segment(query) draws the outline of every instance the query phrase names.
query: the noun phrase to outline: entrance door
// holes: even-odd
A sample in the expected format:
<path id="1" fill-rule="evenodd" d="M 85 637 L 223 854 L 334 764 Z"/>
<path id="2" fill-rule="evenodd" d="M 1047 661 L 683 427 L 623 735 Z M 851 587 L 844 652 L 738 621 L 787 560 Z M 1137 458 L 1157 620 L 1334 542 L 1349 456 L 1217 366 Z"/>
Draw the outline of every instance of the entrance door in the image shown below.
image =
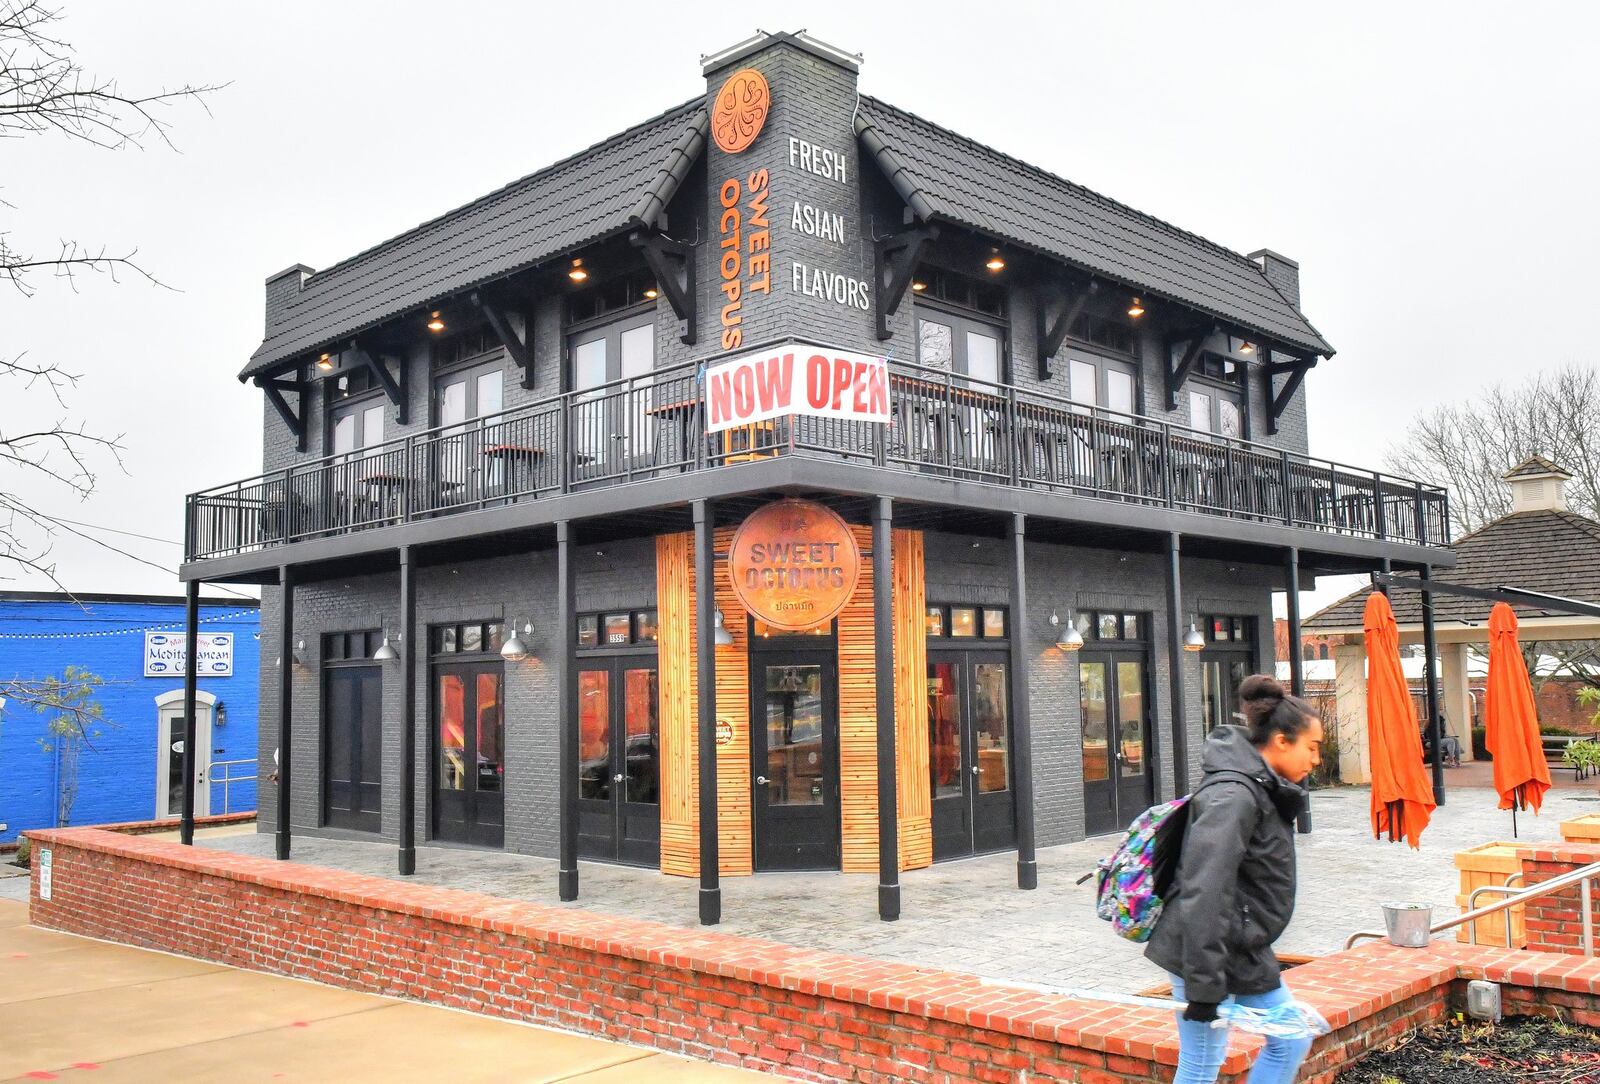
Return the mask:
<path id="1" fill-rule="evenodd" d="M 932 776 L 932 822 L 934 857 L 940 859 L 1009 848 L 1015 845 L 1015 808 L 1010 751 L 1009 664 L 1003 652 L 930 652 L 928 667 L 930 760 Z"/>
<path id="2" fill-rule="evenodd" d="M 329 667 L 325 672 L 324 741 L 324 823 L 332 827 L 376 833 L 381 830 L 382 694 L 382 669 L 378 665 Z"/>
<path id="3" fill-rule="evenodd" d="M 1235 713 L 1240 709 L 1239 690 L 1244 680 L 1252 671 L 1252 656 L 1250 652 L 1207 650 L 1201 655 L 1202 673 L 1202 693 L 1206 733 L 1219 726 L 1238 723 Z"/>
<path id="4" fill-rule="evenodd" d="M 480 420 L 500 414 L 504 405 L 504 375 L 500 362 L 455 371 L 436 378 L 434 392 L 440 436 L 434 443 L 437 502 L 442 507 L 499 495 L 505 488 L 504 460 L 488 452 L 502 443 L 500 429 L 505 428 Z"/>
<path id="5" fill-rule="evenodd" d="M 621 657 L 607 660 L 584 660 L 578 674 L 578 851 L 582 857 L 653 866 L 659 865 L 659 700 L 656 662 Z"/>
<path id="6" fill-rule="evenodd" d="M 837 662 L 833 651 L 799 650 L 750 654 L 752 775 L 755 782 L 753 808 L 755 869 L 760 870 L 838 869 L 840 865 Z"/>
<path id="7" fill-rule="evenodd" d="M 1146 657 L 1142 654 L 1083 651 L 1079 656 L 1083 778 L 1086 832 L 1091 835 L 1120 830 L 1153 802 L 1153 777 L 1149 760 L 1149 730 Z"/>
<path id="8" fill-rule="evenodd" d="M 654 367 L 655 318 L 652 312 L 573 335 L 569 342 L 571 390 L 577 394 L 571 408 L 572 445 L 578 457 L 573 469 L 586 478 L 644 465 L 654 446 L 656 418 L 648 412 L 650 375 Z"/>
<path id="9" fill-rule="evenodd" d="M 158 707 L 157 819 L 181 818 L 183 798 L 184 719 L 182 702 L 180 698 L 175 705 Z M 209 773 L 211 750 L 211 706 L 197 701 L 196 747 L 194 755 L 195 784 L 194 795 L 194 811 L 196 816 L 209 816 Z"/>
<path id="10" fill-rule="evenodd" d="M 502 663 L 443 663 L 435 666 L 433 707 L 434 731 L 434 838 L 493 847 L 503 847 L 504 823 L 504 784 Z"/>

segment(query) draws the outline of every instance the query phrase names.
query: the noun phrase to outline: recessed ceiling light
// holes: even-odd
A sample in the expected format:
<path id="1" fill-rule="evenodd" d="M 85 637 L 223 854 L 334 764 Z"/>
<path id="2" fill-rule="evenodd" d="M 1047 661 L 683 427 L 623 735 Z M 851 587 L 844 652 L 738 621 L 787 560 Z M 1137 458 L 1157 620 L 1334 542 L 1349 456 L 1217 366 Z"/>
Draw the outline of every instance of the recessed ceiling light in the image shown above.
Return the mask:
<path id="1" fill-rule="evenodd" d="M 911 289 L 915 292 L 923 292 L 926 288 L 926 284 L 919 281 L 914 281 L 911 285 Z"/>
<path id="2" fill-rule="evenodd" d="M 645 290 L 644 295 L 645 299 L 655 300 L 659 295 L 658 290 L 652 287 Z"/>

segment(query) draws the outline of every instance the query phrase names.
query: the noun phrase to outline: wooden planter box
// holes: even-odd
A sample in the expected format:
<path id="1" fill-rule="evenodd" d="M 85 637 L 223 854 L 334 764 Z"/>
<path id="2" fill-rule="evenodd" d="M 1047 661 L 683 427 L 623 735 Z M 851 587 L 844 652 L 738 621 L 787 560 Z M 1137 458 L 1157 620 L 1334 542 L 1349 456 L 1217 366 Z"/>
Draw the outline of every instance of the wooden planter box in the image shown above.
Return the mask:
<path id="1" fill-rule="evenodd" d="M 1460 873 L 1460 893 L 1455 901 L 1463 914 L 1468 910 L 1468 900 L 1475 889 L 1488 885 L 1504 885 L 1510 876 L 1522 872 L 1521 854 L 1528 849 L 1528 845 L 1514 842 L 1490 842 L 1456 853 L 1455 864 Z M 1464 943 L 1469 941 L 1469 925 L 1476 925 L 1477 944 L 1498 947 L 1506 946 L 1506 923 L 1508 915 L 1511 922 L 1512 947 L 1520 948 L 1526 947 L 1527 939 L 1524 923 L 1524 908 L 1520 905 L 1457 927 L 1457 940 Z M 1505 897 L 1496 894 L 1487 894 L 1478 901 L 1478 906 L 1485 906 Z"/>
<path id="2" fill-rule="evenodd" d="M 1559 824 L 1563 841 L 1570 843 L 1600 844 L 1600 813 L 1594 813 L 1563 821 Z"/>

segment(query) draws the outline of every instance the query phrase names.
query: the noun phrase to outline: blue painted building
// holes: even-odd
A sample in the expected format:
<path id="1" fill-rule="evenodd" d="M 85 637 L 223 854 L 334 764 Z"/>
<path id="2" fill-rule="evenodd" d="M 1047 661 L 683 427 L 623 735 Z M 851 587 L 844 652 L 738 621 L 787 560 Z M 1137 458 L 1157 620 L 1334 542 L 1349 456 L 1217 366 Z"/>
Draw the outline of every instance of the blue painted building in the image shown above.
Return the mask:
<path id="1" fill-rule="evenodd" d="M 0 757 L 0 843 L 14 841 L 22 830 L 60 825 L 63 793 L 72 786 L 71 751 L 50 733 L 48 718 L 26 701 L 40 680 L 62 676 L 69 666 L 88 671 L 105 681 L 92 695 L 104 713 L 77 752 L 76 791 L 67 820 L 77 825 L 177 817 L 181 811 L 184 659 L 184 600 L 178 596 L 84 594 L 75 600 L 59 593 L 0 592 Z M 256 773 L 259 673 L 259 603 L 242 597 L 201 599 L 197 710 L 196 815 L 255 810 L 256 788 Z"/>

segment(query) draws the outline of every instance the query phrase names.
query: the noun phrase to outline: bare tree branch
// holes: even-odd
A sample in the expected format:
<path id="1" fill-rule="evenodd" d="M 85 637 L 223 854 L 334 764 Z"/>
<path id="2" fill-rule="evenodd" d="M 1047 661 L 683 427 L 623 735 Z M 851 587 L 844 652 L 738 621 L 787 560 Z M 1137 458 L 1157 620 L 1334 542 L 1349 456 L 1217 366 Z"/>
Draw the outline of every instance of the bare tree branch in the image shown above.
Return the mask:
<path id="1" fill-rule="evenodd" d="M 1539 373 L 1516 385 L 1491 387 L 1470 400 L 1441 406 L 1419 414 L 1410 425 L 1408 438 L 1389 449 L 1385 464 L 1393 471 L 1419 477 L 1449 488 L 1452 526 L 1458 537 L 1511 512 L 1511 494 L 1501 475 L 1526 458 L 1537 453 L 1555 461 L 1574 475 L 1567 487 L 1568 502 L 1575 512 L 1593 517 L 1600 513 L 1600 375 L 1592 365 L 1573 364 Z"/>
<path id="2" fill-rule="evenodd" d="M 141 148 L 153 140 L 175 151 L 166 114 L 172 106 L 190 102 L 207 109 L 206 97 L 220 86 L 188 84 L 146 92 L 128 92 L 114 79 L 87 73 L 70 45 L 56 31 L 62 12 L 36 0 L 0 0 L 0 140 L 55 134 L 107 150 Z M 35 574 L 65 591 L 51 556 L 56 532 L 65 531 L 137 560 L 143 560 L 75 530 L 20 496 L 18 482 L 32 478 L 82 501 L 92 494 L 107 460 L 123 470 L 121 436 L 104 436 L 69 418 L 68 394 L 80 378 L 53 362 L 34 363 L 21 354 L 0 362 L 0 399 L 17 428 L 7 432 L 0 417 L 0 581 L 11 572 Z M 0 285 L 8 284 L 22 299 L 34 296 L 39 278 L 51 278 L 76 292 L 79 274 L 102 275 L 117 283 L 127 274 L 156 286 L 169 288 L 136 261 L 137 249 L 122 251 L 63 238 L 53 254 L 36 256 L 30 248 L 12 244 L 12 231 L 0 227 Z M 53 425 L 40 422 L 59 411 Z M 0 210 L 16 210 L 0 201 Z"/>

